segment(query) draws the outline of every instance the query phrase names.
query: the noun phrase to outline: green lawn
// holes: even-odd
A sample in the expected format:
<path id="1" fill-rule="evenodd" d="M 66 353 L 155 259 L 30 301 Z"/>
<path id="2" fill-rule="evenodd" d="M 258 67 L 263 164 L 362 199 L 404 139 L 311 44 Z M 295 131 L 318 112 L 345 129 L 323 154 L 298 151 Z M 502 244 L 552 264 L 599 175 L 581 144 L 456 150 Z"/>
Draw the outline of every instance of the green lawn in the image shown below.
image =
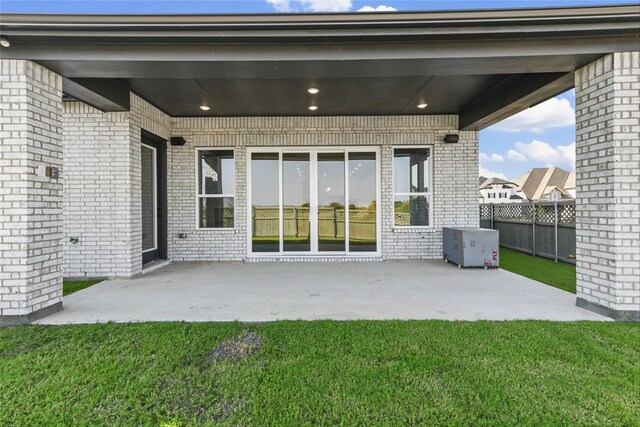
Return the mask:
<path id="1" fill-rule="evenodd" d="M 638 425 L 640 418 L 640 325 L 625 323 L 558 323 L 533 321 L 499 322 L 389 321 L 249 323 L 163 323 L 17 327 L 0 330 L 0 425 L 90 425 L 94 426 L 165 425 L 243 425 L 250 426 L 363 425 L 381 426 L 430 425 Z M 245 342 L 237 342 L 215 349 L 221 341 L 240 336 L 247 329 L 258 335 Z"/>
<path id="2" fill-rule="evenodd" d="M 512 272 L 541 282 L 572 293 L 576 294 L 576 272 L 575 265 L 568 264 L 538 257 L 533 257 L 529 255 L 506 248 L 500 248 L 500 268 L 507 270 Z"/>
<path id="3" fill-rule="evenodd" d="M 102 281 L 102 278 L 97 280 L 93 280 L 75 281 L 65 280 L 63 283 L 63 297 L 73 293 L 81 290 L 98 283 Z"/>

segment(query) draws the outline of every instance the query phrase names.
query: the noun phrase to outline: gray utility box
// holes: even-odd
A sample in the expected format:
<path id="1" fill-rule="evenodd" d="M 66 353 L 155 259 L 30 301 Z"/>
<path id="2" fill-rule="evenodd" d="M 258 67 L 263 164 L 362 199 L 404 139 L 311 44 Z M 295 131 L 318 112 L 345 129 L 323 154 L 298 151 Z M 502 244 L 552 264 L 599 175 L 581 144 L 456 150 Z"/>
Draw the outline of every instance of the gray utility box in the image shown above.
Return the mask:
<path id="1" fill-rule="evenodd" d="M 456 264 L 460 267 L 474 267 L 495 268 L 499 268 L 499 232 L 496 230 L 470 227 L 450 228 L 443 228 L 443 252 L 445 261 L 450 261 Z"/>

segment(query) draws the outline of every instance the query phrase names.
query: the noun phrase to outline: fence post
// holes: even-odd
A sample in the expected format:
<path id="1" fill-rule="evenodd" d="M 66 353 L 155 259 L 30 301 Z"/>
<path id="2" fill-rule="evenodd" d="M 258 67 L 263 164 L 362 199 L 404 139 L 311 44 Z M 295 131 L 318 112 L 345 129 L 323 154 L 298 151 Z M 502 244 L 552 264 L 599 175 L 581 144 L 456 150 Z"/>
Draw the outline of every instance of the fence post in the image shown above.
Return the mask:
<path id="1" fill-rule="evenodd" d="M 494 204 L 492 203 L 489 204 L 490 212 L 490 228 L 493 229 L 494 229 Z"/>
<path id="2" fill-rule="evenodd" d="M 536 207 L 534 202 L 532 202 L 532 252 L 532 256 L 536 257 L 536 229 L 535 225 L 536 221 Z"/>
<path id="3" fill-rule="evenodd" d="M 558 262 L 558 203 L 556 200 L 554 203 L 554 245 L 555 253 L 554 251 L 555 262 Z"/>

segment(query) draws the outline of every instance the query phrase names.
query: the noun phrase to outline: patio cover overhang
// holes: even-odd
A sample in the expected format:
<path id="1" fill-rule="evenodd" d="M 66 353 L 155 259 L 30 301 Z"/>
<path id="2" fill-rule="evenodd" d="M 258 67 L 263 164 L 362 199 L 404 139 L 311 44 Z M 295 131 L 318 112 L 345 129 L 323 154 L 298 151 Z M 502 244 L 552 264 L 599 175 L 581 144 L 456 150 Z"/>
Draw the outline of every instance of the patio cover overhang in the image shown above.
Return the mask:
<path id="1" fill-rule="evenodd" d="M 460 130 L 479 130 L 573 87 L 574 71 L 610 53 L 638 50 L 640 5 L 600 7 L 400 13 L 250 15 L 106 16 L 2 14 L 0 34 L 11 42 L 11 47 L 2 49 L 3 59 L 30 59 L 63 76 L 65 95 L 106 111 L 127 111 L 132 91 L 172 116 L 265 116 L 459 114 Z M 306 110 L 311 98 L 305 89 L 320 86 L 318 112 Z M 422 111 L 415 108 L 422 101 L 430 105 Z M 207 113 L 198 108 L 203 103 L 212 106 Z"/>

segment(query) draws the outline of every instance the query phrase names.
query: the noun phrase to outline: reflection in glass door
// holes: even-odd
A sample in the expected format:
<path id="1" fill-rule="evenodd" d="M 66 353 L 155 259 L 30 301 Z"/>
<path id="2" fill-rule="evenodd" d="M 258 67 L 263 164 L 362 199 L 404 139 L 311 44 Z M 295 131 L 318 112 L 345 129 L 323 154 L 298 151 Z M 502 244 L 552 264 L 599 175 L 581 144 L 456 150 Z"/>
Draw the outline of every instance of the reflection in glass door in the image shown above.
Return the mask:
<path id="1" fill-rule="evenodd" d="M 143 254 L 149 252 L 157 250 L 157 219 L 156 215 L 157 209 L 157 191 L 156 186 L 157 180 L 156 175 L 157 155 L 156 148 L 143 144 L 141 146 L 141 199 L 142 221 L 142 248 Z"/>
<path id="2" fill-rule="evenodd" d="M 282 170 L 283 180 L 283 252 L 309 252 L 311 248 L 310 211 L 310 153 L 283 153 Z"/>
<path id="3" fill-rule="evenodd" d="M 348 164 L 349 200 L 348 207 L 349 217 L 349 251 L 354 252 L 377 252 L 377 247 L 376 213 L 377 207 L 376 164 L 376 152 L 350 152 Z"/>
<path id="4" fill-rule="evenodd" d="M 265 152 L 257 149 L 250 152 L 249 176 L 250 182 L 250 241 L 251 253 L 299 255 L 310 254 L 323 254 L 376 253 L 378 249 L 378 168 L 376 151 L 348 150 L 276 150 Z"/>
<path id="5" fill-rule="evenodd" d="M 253 153 L 251 157 L 251 168 L 253 179 L 251 180 L 252 208 L 251 206 L 252 252 L 280 253 L 280 171 L 280 153 Z"/>
<path id="6" fill-rule="evenodd" d="M 339 153 L 317 153 L 317 181 L 318 219 L 317 223 L 318 235 L 318 252 L 345 252 L 346 248 L 345 243 L 345 152 Z"/>

